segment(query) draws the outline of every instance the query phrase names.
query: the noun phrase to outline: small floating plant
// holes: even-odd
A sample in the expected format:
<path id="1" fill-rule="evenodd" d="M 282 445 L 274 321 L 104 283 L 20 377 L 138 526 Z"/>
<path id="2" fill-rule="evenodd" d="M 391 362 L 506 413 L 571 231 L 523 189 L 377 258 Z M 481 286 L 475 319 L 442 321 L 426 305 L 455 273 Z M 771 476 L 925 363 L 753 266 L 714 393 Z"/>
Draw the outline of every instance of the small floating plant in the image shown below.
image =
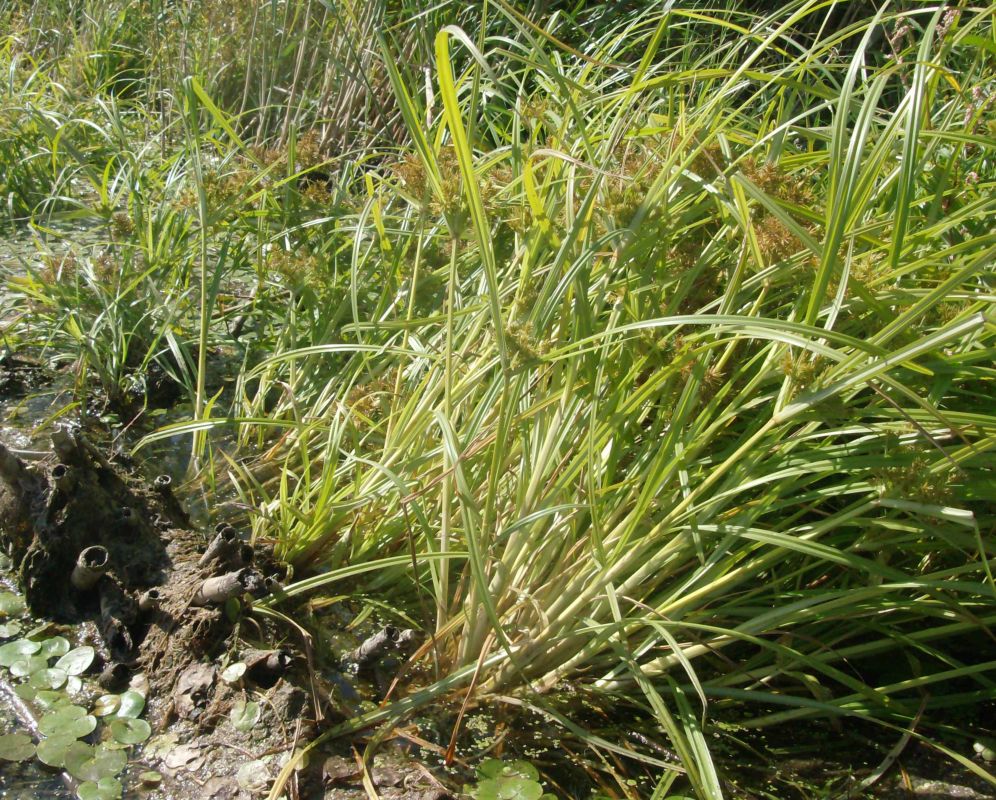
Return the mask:
<path id="1" fill-rule="evenodd" d="M 121 774 L 129 764 L 131 748 L 144 742 L 151 734 L 151 727 L 141 716 L 145 708 L 145 695 L 132 688 L 117 694 L 98 694 L 84 677 L 96 660 L 95 649 L 87 644 L 75 647 L 63 636 L 41 636 L 47 626 L 39 627 L 0 645 L 0 688 L 14 706 L 21 726 L 27 730 L 0 735 L 0 760 L 17 762 L 35 759 L 42 765 L 61 772 L 64 784 L 81 800 L 115 800 L 122 796 Z M 22 596 L 5 591 L 0 597 L 0 637 L 9 638 L 23 631 L 25 606 Z M 141 776 L 142 781 L 151 784 L 158 783 L 158 774 L 150 771 Z"/>

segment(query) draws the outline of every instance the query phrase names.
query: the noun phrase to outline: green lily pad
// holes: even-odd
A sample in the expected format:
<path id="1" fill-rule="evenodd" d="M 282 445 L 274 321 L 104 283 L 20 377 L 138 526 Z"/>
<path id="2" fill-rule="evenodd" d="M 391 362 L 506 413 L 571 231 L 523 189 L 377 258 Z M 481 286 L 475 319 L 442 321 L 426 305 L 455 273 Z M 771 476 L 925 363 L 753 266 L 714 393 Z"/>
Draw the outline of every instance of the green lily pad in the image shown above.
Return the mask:
<path id="1" fill-rule="evenodd" d="M 226 683 L 236 683 L 246 673 L 247 665 L 243 662 L 236 662 L 231 664 L 222 671 L 220 676 Z"/>
<path id="2" fill-rule="evenodd" d="M 72 704 L 65 692 L 44 689 L 35 691 L 34 699 L 37 705 L 43 710 L 53 710 L 60 706 L 68 705 Z M 21 685 L 27 686 L 26 683 Z"/>
<path id="3" fill-rule="evenodd" d="M 67 751 L 71 746 L 78 743 L 78 740 L 68 736 L 54 736 L 43 739 L 37 746 L 37 755 L 39 760 L 46 765 L 56 768 L 63 768 L 64 762 Z"/>
<path id="4" fill-rule="evenodd" d="M 20 634 L 23 629 L 22 623 L 15 621 L 12 621 L 0 624 L 0 638 L 11 638 Z"/>
<path id="5" fill-rule="evenodd" d="M 33 655 L 40 650 L 40 644 L 29 639 L 22 638 L 0 646 L 0 666 L 9 668 L 14 662 L 23 658 L 23 657 Z"/>
<path id="6" fill-rule="evenodd" d="M 95 651 L 93 647 L 89 646 L 81 646 L 69 651 L 61 657 L 56 663 L 56 667 L 64 670 L 69 675 L 77 676 L 82 674 L 92 663 L 95 657 Z"/>
<path id="7" fill-rule="evenodd" d="M 505 779 L 519 777 L 535 781 L 539 781 L 539 773 L 536 767 L 528 761 L 516 760 L 508 762 L 491 758 L 483 761 L 477 768 L 478 776 L 482 778 Z"/>
<path id="8" fill-rule="evenodd" d="M 116 694 L 106 694 L 99 697 L 95 703 L 92 713 L 98 717 L 108 716 L 117 712 L 121 703 L 121 697 Z"/>
<path id="9" fill-rule="evenodd" d="M 116 778 L 110 777 L 105 777 L 96 782 L 88 781 L 80 784 L 77 790 L 77 794 L 78 800 L 119 800 L 122 796 L 123 786 Z"/>
<path id="10" fill-rule="evenodd" d="M 138 744 L 145 741 L 151 734 L 151 729 L 146 720 L 130 718 L 117 718 L 110 722 L 110 730 L 112 735 L 117 742 L 128 745 Z"/>
<path id="11" fill-rule="evenodd" d="M 237 700 L 233 705 L 230 714 L 230 718 L 233 725 L 236 729 L 242 732 L 247 732 L 251 731 L 258 721 L 261 715 L 261 710 L 259 704 L 251 701 Z"/>
<path id="12" fill-rule="evenodd" d="M 11 592 L 0 592 L 0 617 L 15 617 L 19 616 L 25 612 L 26 608 L 24 600 L 21 596 Z"/>
<path id="13" fill-rule="evenodd" d="M 22 733 L 12 733 L 10 734 L 0 735 L 0 760 L 15 761 L 23 761 L 32 757 L 35 753 L 35 746 L 30 736 Z"/>
<path id="14" fill-rule="evenodd" d="M 40 732 L 47 736 L 58 736 L 80 738 L 88 735 L 95 730 L 97 722 L 94 716 L 86 714 L 86 710 L 78 706 L 69 705 L 60 707 L 55 711 L 42 717 L 38 725 Z"/>
<path id="15" fill-rule="evenodd" d="M 120 695 L 120 705 L 117 711 L 117 717 L 134 718 L 138 718 L 141 714 L 145 705 L 145 697 L 137 691 L 129 690 Z"/>
<path id="16" fill-rule="evenodd" d="M 38 655 L 47 658 L 60 657 L 69 652 L 71 646 L 69 641 L 63 637 L 59 636 L 55 636 L 40 642 L 41 646 Z"/>
<path id="17" fill-rule="evenodd" d="M 66 693 L 72 695 L 79 693 L 83 687 L 82 679 L 77 676 L 69 675 L 66 684 L 64 688 Z"/>
<path id="18" fill-rule="evenodd" d="M 23 700 L 30 702 L 35 700 L 38 690 L 24 682 L 14 687 L 14 693 Z"/>
<path id="19" fill-rule="evenodd" d="M 49 668 L 36 671 L 31 676 L 28 683 L 35 688 L 40 689 L 58 689 L 65 685 L 68 676 L 64 670 L 57 668 Z"/>
<path id="20" fill-rule="evenodd" d="M 163 778 L 162 774 L 153 770 L 141 772 L 138 777 L 143 785 L 151 787 L 157 786 L 162 782 Z"/>
<path id="21" fill-rule="evenodd" d="M 13 662 L 9 667 L 11 674 L 15 677 L 25 677 L 48 667 L 48 659 L 39 655 L 33 655 L 29 656 L 25 656 Z"/>
<path id="22" fill-rule="evenodd" d="M 523 777 L 488 778 L 479 782 L 473 794 L 475 800 L 539 800 L 543 794 L 543 788 L 537 781 Z"/>
<path id="23" fill-rule="evenodd" d="M 77 742 L 66 750 L 64 765 L 67 771 L 74 777 L 82 781 L 90 781 L 97 782 L 103 778 L 115 777 L 127 765 L 127 754 L 122 750 L 109 748 L 102 745 L 92 746 Z"/>

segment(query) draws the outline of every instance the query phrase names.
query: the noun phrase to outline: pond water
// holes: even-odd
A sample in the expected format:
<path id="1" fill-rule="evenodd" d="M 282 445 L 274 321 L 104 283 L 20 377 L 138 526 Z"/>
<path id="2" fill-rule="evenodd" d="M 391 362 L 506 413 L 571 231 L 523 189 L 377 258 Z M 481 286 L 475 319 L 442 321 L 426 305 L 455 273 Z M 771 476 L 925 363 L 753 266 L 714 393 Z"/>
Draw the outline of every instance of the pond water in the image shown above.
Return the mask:
<path id="1" fill-rule="evenodd" d="M 0 800 L 39 800 L 43 798 L 51 798 L 57 800 L 64 798 L 68 799 L 75 797 L 66 787 L 57 774 L 45 770 L 35 758 L 20 762 L 0 761 Z M 17 732 L 25 732 L 16 724 L 16 715 L 9 698 L 5 692 L 0 691 L 0 735 Z"/>

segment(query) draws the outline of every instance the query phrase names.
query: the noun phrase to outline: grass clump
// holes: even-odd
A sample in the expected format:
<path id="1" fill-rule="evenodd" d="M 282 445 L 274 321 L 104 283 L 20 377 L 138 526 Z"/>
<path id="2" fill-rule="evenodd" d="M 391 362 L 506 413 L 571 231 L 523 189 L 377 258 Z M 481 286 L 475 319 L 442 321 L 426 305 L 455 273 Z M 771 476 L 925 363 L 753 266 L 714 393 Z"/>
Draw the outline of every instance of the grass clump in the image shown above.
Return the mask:
<path id="1" fill-rule="evenodd" d="M 395 719 L 444 696 L 538 707 L 594 748 L 660 767 L 660 760 L 581 729 L 544 699 L 578 686 L 646 719 L 671 742 L 682 769 L 666 771 L 657 797 L 682 780 L 698 798 L 725 797 L 724 778 L 707 745 L 713 734 L 819 718 L 857 719 L 936 740 L 948 711 L 993 700 L 988 628 L 996 617 L 993 565 L 992 386 L 992 126 L 991 11 L 908 6 L 839 19 L 812 2 L 789 3 L 770 15 L 692 6 L 606 10 L 600 6 L 531 17 L 500 1 L 468 27 L 427 27 L 416 51 L 427 74 L 404 63 L 405 34 L 381 21 L 363 28 L 373 96 L 388 94 L 398 129 L 371 111 L 356 112 L 393 142 L 351 154 L 332 145 L 330 106 L 309 106 L 328 74 L 306 66 L 310 44 L 336 21 L 326 9 L 321 24 L 287 3 L 288 31 L 300 29 L 294 82 L 282 105 L 252 77 L 174 80 L 148 67 L 179 115 L 157 124 L 152 151 L 121 160 L 125 201 L 105 205 L 111 249 L 124 256 L 113 298 L 96 270 L 72 292 L 37 281 L 34 324 L 50 338 L 96 301 L 80 352 L 131 329 L 143 365 L 170 352 L 193 404 L 193 418 L 154 436 L 237 427 L 242 445 L 262 448 L 256 460 L 229 461 L 259 539 L 271 541 L 303 578 L 287 586 L 285 600 L 339 593 L 341 580 L 418 620 L 429 638 L 415 657 L 435 670 L 403 698 L 333 729 L 328 736 Z M 209 398 L 204 359 L 213 347 L 242 359 L 233 392 Z M 104 386 L 121 385 L 121 345 L 106 344 Z M 965 768 L 988 775 L 960 746 L 934 742 Z M 94 155 L 80 156 L 77 170 L 107 176 Z M 221 35 L 216 59 L 245 33 Z M 125 103 L 106 129 L 137 112 Z"/>

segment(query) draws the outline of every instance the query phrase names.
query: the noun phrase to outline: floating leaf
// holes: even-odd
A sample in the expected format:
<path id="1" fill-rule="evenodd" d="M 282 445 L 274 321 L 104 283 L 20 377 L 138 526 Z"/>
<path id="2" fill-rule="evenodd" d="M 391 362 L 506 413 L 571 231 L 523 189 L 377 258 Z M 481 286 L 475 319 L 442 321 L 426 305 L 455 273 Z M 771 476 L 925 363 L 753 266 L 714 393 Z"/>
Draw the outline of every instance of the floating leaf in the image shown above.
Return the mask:
<path id="1" fill-rule="evenodd" d="M 143 785 L 151 787 L 157 786 L 161 783 L 163 778 L 162 774 L 153 770 L 140 773 L 138 777 Z"/>
<path id="2" fill-rule="evenodd" d="M 0 735 L 0 759 L 10 761 L 22 761 L 32 757 L 35 753 L 35 746 L 30 736 L 22 733 L 12 733 L 10 734 Z"/>
<path id="3" fill-rule="evenodd" d="M 74 777 L 82 781 L 92 781 L 96 782 L 103 778 L 113 777 L 123 770 L 127 763 L 127 754 L 122 750 L 109 748 L 102 745 L 94 747 L 81 742 L 77 742 L 66 750 L 64 765 L 67 771 Z"/>
<path id="4" fill-rule="evenodd" d="M 9 667 L 16 661 L 36 653 L 40 650 L 40 643 L 23 638 L 0 646 L 0 666 Z"/>
<path id="5" fill-rule="evenodd" d="M 31 686 L 38 689 L 57 689 L 63 686 L 66 682 L 68 676 L 64 670 L 59 668 L 48 668 L 39 670 L 33 673 L 28 681 Z"/>
<path id="6" fill-rule="evenodd" d="M 11 674 L 16 677 L 25 677 L 48 667 L 48 659 L 39 655 L 33 655 L 29 656 L 25 656 L 13 662 L 9 667 Z"/>
<path id="7" fill-rule="evenodd" d="M 38 655 L 47 658 L 60 657 L 68 653 L 71 646 L 69 641 L 63 637 L 59 636 L 55 636 L 40 642 L 41 646 Z"/>
<path id="8" fill-rule="evenodd" d="M 116 713 L 120 706 L 121 702 L 121 697 L 116 694 L 106 694 L 99 697 L 95 703 L 92 713 L 98 717 L 107 716 Z"/>
<path id="9" fill-rule="evenodd" d="M 535 766 L 528 761 L 518 760 L 508 762 L 491 758 L 483 761 L 477 768 L 478 776 L 485 779 L 490 778 L 498 779 L 519 777 L 535 781 L 539 781 L 539 773 Z"/>
<path id="10" fill-rule="evenodd" d="M 61 657 L 56 663 L 56 667 L 64 670 L 69 675 L 77 676 L 83 673 L 92 663 L 95 657 L 95 651 L 93 647 L 89 646 L 81 646 L 69 651 Z"/>
<path id="11" fill-rule="evenodd" d="M 34 702 L 43 710 L 53 710 L 60 706 L 66 705 L 70 705 L 71 701 L 64 692 L 58 691 L 53 691 L 47 689 L 35 690 Z M 27 686 L 27 684 L 22 685 Z"/>
<path id="12" fill-rule="evenodd" d="M 246 673 L 247 665 L 243 662 L 235 662 L 226 667 L 221 673 L 221 679 L 228 683 L 236 683 Z"/>
<path id="13" fill-rule="evenodd" d="M 70 675 L 67 679 L 65 687 L 65 692 L 69 694 L 77 694 L 82 690 L 83 684 L 82 680 L 77 676 Z"/>
<path id="14" fill-rule="evenodd" d="M 0 617 L 15 617 L 19 616 L 25 612 L 26 608 L 24 600 L 21 596 L 10 592 L 0 592 Z"/>
<path id="15" fill-rule="evenodd" d="M 73 745 L 78 743 L 78 740 L 67 736 L 53 736 L 42 740 L 37 747 L 37 755 L 39 760 L 46 765 L 56 768 L 62 768 L 64 765 L 65 756 L 68 749 Z"/>
<path id="16" fill-rule="evenodd" d="M 94 716 L 87 714 L 85 709 L 74 705 L 60 706 L 56 711 L 41 718 L 38 725 L 40 732 L 47 736 L 57 736 L 70 737 L 78 739 L 88 735 L 95 730 L 97 722 Z"/>
<path id="17" fill-rule="evenodd" d="M 17 621 L 12 621 L 0 624 L 0 638 L 10 638 L 19 635 L 23 629 L 23 625 Z"/>
<path id="18" fill-rule="evenodd" d="M 259 720 L 261 714 L 261 710 L 259 704 L 255 702 L 242 700 L 237 700 L 233 705 L 230 714 L 230 718 L 233 725 L 236 729 L 242 732 L 250 732 Z"/>
<path id="19" fill-rule="evenodd" d="M 523 777 L 504 777 L 488 779 L 480 781 L 473 793 L 474 800 L 539 800 L 543 794 L 543 788 L 537 781 Z"/>
<path id="20" fill-rule="evenodd" d="M 78 800 L 119 800 L 122 796 L 122 785 L 116 778 L 110 777 L 105 777 L 96 782 L 88 781 L 80 784 L 77 790 L 77 794 Z"/>
<path id="21" fill-rule="evenodd" d="M 118 718 L 110 721 L 110 730 L 112 735 L 117 742 L 128 745 L 138 744 L 148 739 L 151 734 L 151 729 L 148 723 L 142 719 L 124 718 Z"/>
<path id="22" fill-rule="evenodd" d="M 39 691 L 25 682 L 14 687 L 15 694 L 23 700 L 30 702 L 34 700 Z"/>
<path id="23" fill-rule="evenodd" d="M 133 690 L 129 690 L 120 695 L 120 705 L 117 712 L 117 717 L 132 718 L 138 718 L 141 714 L 145 705 L 145 698 L 139 693 Z"/>

